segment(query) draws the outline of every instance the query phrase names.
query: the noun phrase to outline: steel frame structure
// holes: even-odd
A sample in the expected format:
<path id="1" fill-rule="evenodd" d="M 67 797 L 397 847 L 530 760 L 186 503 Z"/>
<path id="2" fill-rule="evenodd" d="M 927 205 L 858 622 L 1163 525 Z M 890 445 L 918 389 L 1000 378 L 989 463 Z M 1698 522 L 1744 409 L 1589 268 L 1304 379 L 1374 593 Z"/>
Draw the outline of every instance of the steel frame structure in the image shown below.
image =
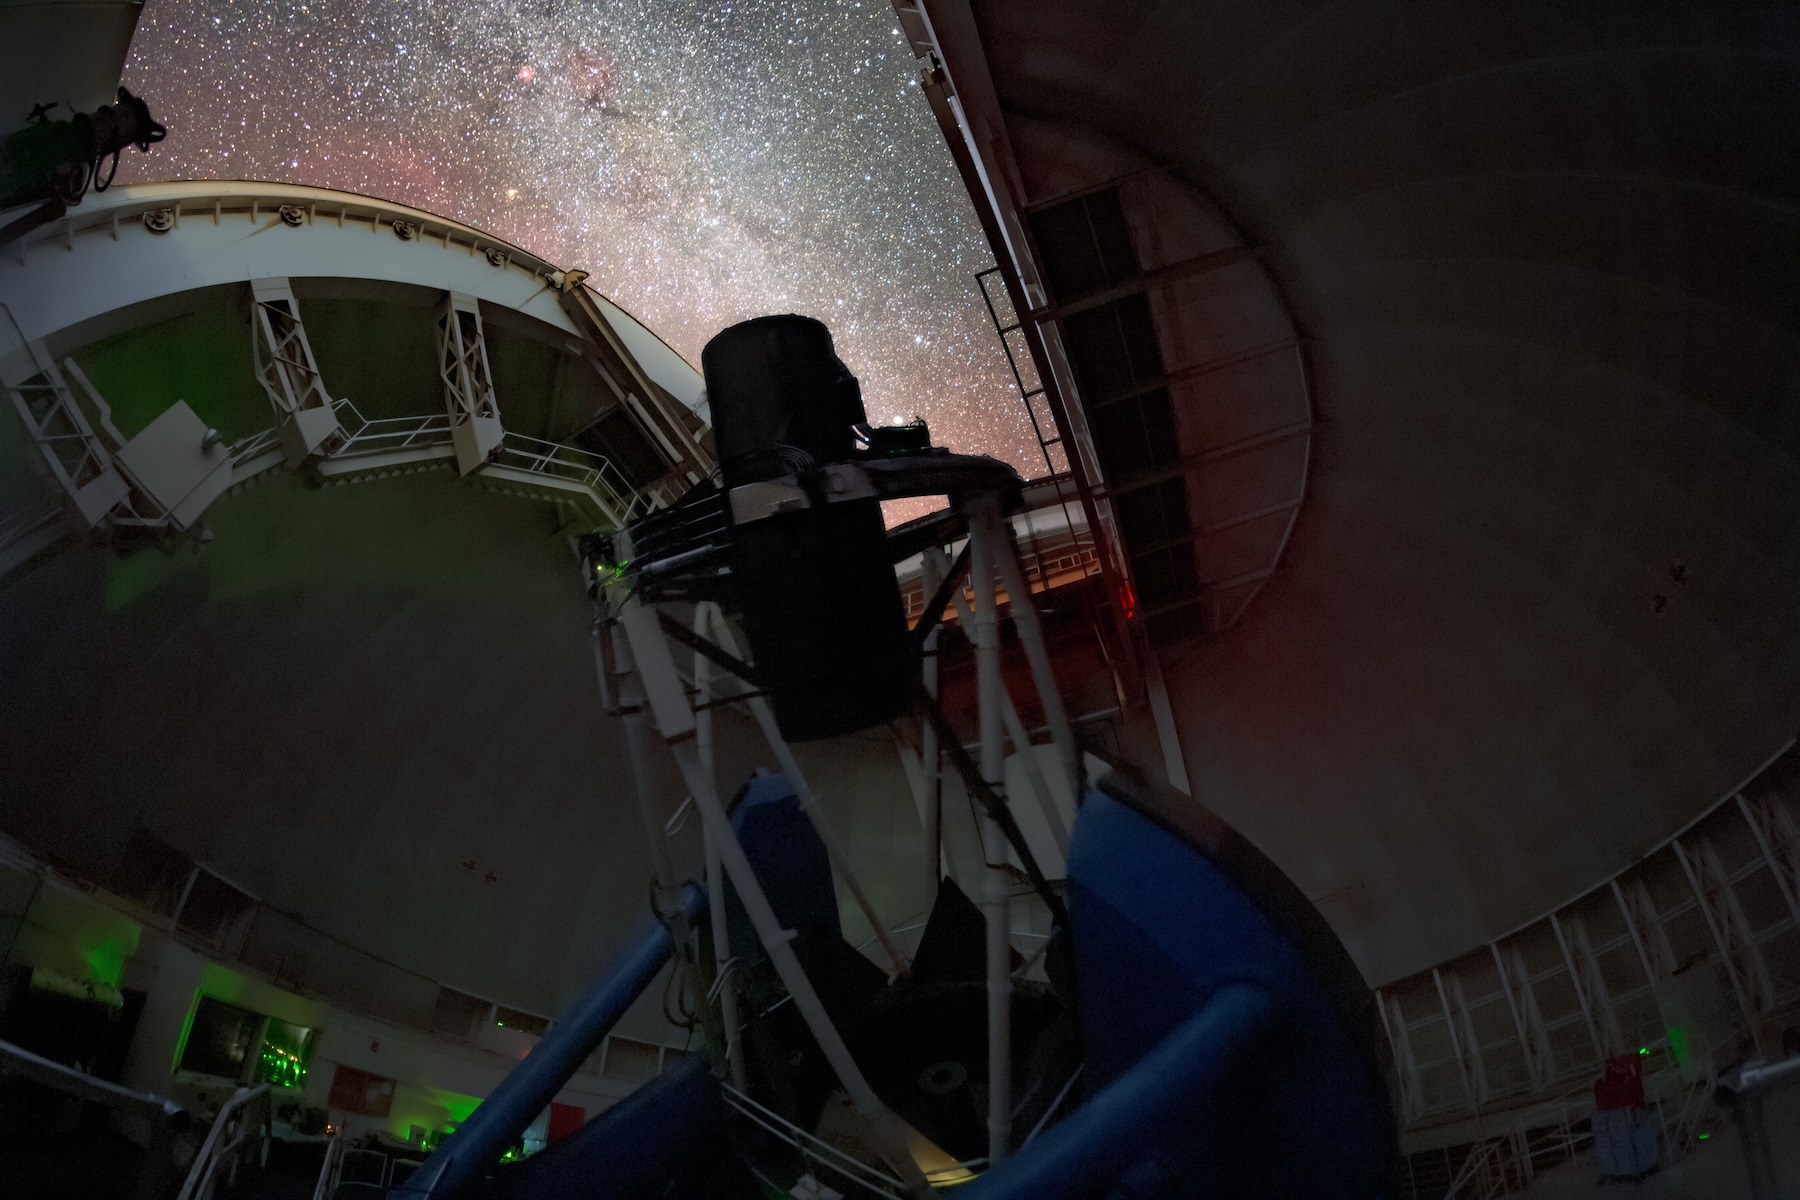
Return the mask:
<path id="1" fill-rule="evenodd" d="M 439 353 L 446 412 L 369 420 L 349 398 L 331 398 L 317 367 L 297 301 L 286 279 L 268 278 L 252 283 L 252 359 L 275 416 L 275 425 L 230 446 L 231 491 L 280 464 L 344 481 L 455 463 L 459 474 L 477 476 L 486 487 L 583 508 L 614 529 L 672 500 L 678 492 L 668 478 L 635 488 L 609 459 L 573 445 L 534 438 L 504 429 L 495 397 L 478 307 L 471 296 L 447 291 L 439 304 Z M 34 373 L 6 386 L 27 436 L 36 444 L 62 499 L 49 498 L 0 516 L 0 574 L 63 540 L 71 523 L 84 531 L 180 531 L 194 522 L 172 523 L 169 513 L 138 489 L 116 458 L 126 441 L 111 424 L 109 406 L 71 358 L 58 365 L 40 340 L 25 343 Z M 97 430 L 70 383 L 79 383 L 99 415 Z"/>
<path id="2" fill-rule="evenodd" d="M 62 372 L 42 342 L 34 341 L 26 343 L 35 373 L 10 385 L 8 391 L 27 436 L 36 444 L 48 474 L 65 497 L 65 508 L 89 530 L 99 528 L 130 495 L 130 485 L 114 464 L 112 450 L 93 427 Z"/>
<path id="3" fill-rule="evenodd" d="M 644 602 L 622 571 L 599 583 L 593 631 L 596 669 L 604 704 L 625 723 L 642 826 L 649 846 L 657 895 L 669 896 L 676 885 L 665 844 L 670 818 L 647 759 L 650 720 L 675 761 L 702 822 L 710 895 L 722 897 L 726 878 L 735 887 L 782 982 L 857 1111 L 867 1120 L 886 1163 L 913 1196 L 927 1195 L 927 1183 L 907 1147 L 904 1127 L 875 1095 L 822 1006 L 730 825 L 712 765 L 711 707 L 735 696 L 746 703 L 824 843 L 833 867 L 868 919 L 895 975 L 910 966 L 870 902 L 765 700 L 749 692 L 723 692 L 697 646 L 691 677 L 677 667 L 662 613 Z M 965 492 L 957 502 L 970 531 L 967 558 L 973 610 L 958 586 L 949 592 L 974 646 L 978 680 L 979 780 L 993 799 L 983 819 L 984 886 L 981 901 L 986 929 L 989 1164 L 1001 1162 L 1012 1148 L 1011 1033 L 1013 877 L 1000 812 L 1005 806 L 1007 737 L 1035 768 L 1035 755 L 1001 675 L 997 598 L 1004 589 L 1071 796 L 1079 796 L 1081 764 L 1016 545 L 1002 514 L 998 490 Z M 701 603 L 693 618 L 696 637 L 712 637 L 726 658 L 742 662 L 737 636 L 715 604 Z M 1061 849 L 1068 838 L 1040 769 L 1030 775 Z M 741 1077 L 736 1014 L 721 1000 L 730 1071 Z M 729 993 L 729 954 L 716 943 L 710 997 Z M 924 768 L 930 777 L 941 776 L 942 730 L 924 742 Z M 941 554 L 927 555 L 926 578 L 958 583 Z M 934 682 L 935 657 L 924 658 L 927 695 Z M 941 827 L 932 830 L 926 858 L 934 862 Z"/>
<path id="4" fill-rule="evenodd" d="M 291 286 L 284 277 L 254 280 L 251 285 L 253 305 L 252 336 L 253 363 L 259 381 L 268 395 L 289 467 L 300 467 L 312 454 L 328 454 L 345 437 L 336 417 L 336 406 L 323 383 Z"/>
<path id="5" fill-rule="evenodd" d="M 459 474 L 466 475 L 480 468 L 498 449 L 504 435 L 492 380 L 480 310 L 474 297 L 452 290 L 445 293 L 438 306 L 439 368 Z"/>
<path id="6" fill-rule="evenodd" d="M 1652 1101 L 1677 1108 L 1688 1135 L 1708 1099 L 1693 1090 L 1738 1056 L 1774 1052 L 1774 1030 L 1800 1018 L 1800 894 L 1796 876 L 1800 799 L 1783 768 L 1796 751 L 1791 740 L 1775 758 L 1677 835 L 1599 886 L 1468 955 L 1375 989 L 1390 1049 L 1396 1112 L 1403 1124 L 1403 1147 L 1424 1154 L 1471 1139 L 1488 1175 L 1502 1177 L 1491 1123 L 1496 1113 L 1531 1114 L 1571 1087 L 1584 1092 L 1606 1057 L 1639 1052 L 1650 1069 Z M 1692 997 L 1697 989 L 1718 999 L 1709 1030 Z M 1591 1098 L 1565 1101 L 1577 1116 L 1591 1108 Z"/>
<path id="7" fill-rule="evenodd" d="M 275 419 L 272 427 L 228 447 L 227 495 L 279 464 L 341 481 L 440 468 L 451 458 L 483 488 L 548 501 L 616 527 L 661 504 L 712 470 L 704 425 L 688 412 L 690 367 L 632 318 L 580 284 L 583 277 L 454 221 L 368 197 L 292 185 L 213 182 L 122 186 L 17 241 L 0 264 L 9 292 L 40 301 L 0 320 L 0 382 L 45 461 L 48 493 L 0 512 L 0 575 L 64 546 L 70 537 L 135 528 L 155 536 L 191 527 L 203 503 L 190 500 L 175 519 L 117 461 L 125 440 L 90 419 L 74 380 L 48 349 L 66 329 L 175 293 L 227 286 L 250 290 L 252 367 Z M 446 406 L 436 414 L 366 420 L 321 377 L 289 273 L 402 282 L 434 289 L 441 298 L 438 354 Z M 575 446 L 525 437 L 501 427 L 480 309 L 486 302 L 562 331 L 565 348 L 584 357 L 670 464 L 670 475 L 639 488 L 612 462 Z"/>

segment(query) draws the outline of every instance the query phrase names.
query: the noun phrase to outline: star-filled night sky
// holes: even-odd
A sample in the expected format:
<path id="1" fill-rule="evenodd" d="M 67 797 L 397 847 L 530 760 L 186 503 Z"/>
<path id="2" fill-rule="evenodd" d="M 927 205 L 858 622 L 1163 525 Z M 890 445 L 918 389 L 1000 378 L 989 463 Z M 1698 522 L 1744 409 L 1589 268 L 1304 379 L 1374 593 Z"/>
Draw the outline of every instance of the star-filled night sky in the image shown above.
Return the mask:
<path id="1" fill-rule="evenodd" d="M 694 363 L 711 334 L 747 316 L 793 311 L 818 316 L 832 328 L 840 355 L 861 378 L 872 420 L 925 416 L 939 444 L 1009 459 L 1031 477 L 1045 468 L 973 276 L 993 260 L 916 78 L 918 69 L 887 0 L 314 0 L 149 0 L 123 79 L 170 129 L 166 143 L 121 162 L 121 179 L 233 178 L 278 180 L 367 193 L 460 219 L 564 265 L 590 270 L 593 285 L 642 319 Z"/>

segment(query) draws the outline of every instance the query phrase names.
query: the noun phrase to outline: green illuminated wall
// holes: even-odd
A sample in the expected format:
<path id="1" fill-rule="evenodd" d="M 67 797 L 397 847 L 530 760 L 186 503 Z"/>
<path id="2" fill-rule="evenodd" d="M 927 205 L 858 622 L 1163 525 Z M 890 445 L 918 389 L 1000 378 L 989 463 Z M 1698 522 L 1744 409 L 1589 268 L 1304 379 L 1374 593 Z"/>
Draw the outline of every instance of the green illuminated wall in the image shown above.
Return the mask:
<path id="1" fill-rule="evenodd" d="M 303 321 L 325 386 L 334 398 L 349 398 L 367 420 L 443 412 L 442 384 L 438 373 L 436 321 L 432 308 L 374 300 L 299 297 Z"/>
<path id="2" fill-rule="evenodd" d="M 10 947 L 10 962 L 36 968 L 45 968 L 67 978 L 110 990 L 123 985 L 127 961 L 138 952 L 145 931 L 139 923 L 58 882 L 40 884 L 35 875 L 0 866 L 0 939 L 0 952 Z"/>
<path id="3" fill-rule="evenodd" d="M 251 435 L 271 424 L 269 403 L 254 375 L 248 319 L 248 298 L 232 288 L 217 288 L 196 299 L 192 311 L 102 340 L 71 355 L 112 408 L 114 421 L 124 438 L 131 438 L 174 403 L 182 400 L 229 441 Z"/>
<path id="4" fill-rule="evenodd" d="M 99 340 L 71 355 L 108 402 L 121 435 L 131 438 L 174 402 L 184 401 L 229 441 L 256 433 L 272 424 L 269 402 L 254 373 L 248 294 L 241 288 L 225 287 L 185 296 L 188 311 Z M 310 294 L 325 282 L 300 280 L 294 281 L 308 338 L 327 391 L 335 398 L 349 398 L 366 419 L 432 414 L 443 408 L 434 296 L 425 290 L 384 284 L 393 294 L 374 299 Z M 561 439 L 605 402 L 604 388 L 588 366 L 541 338 L 558 335 L 546 325 L 533 336 L 489 323 L 486 328 L 491 369 L 506 428 L 535 437 Z M 15 417 L 0 418 L 0 480 L 24 472 L 22 434 Z"/>

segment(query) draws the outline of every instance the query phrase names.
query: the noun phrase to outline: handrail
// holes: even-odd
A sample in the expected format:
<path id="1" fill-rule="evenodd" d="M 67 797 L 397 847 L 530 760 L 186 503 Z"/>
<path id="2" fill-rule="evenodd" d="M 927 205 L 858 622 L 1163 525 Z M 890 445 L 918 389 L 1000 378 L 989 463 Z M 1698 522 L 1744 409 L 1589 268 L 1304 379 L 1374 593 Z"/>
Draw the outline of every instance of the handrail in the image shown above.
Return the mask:
<path id="1" fill-rule="evenodd" d="M 510 469 L 567 480 L 590 489 L 603 508 L 623 525 L 658 507 L 666 507 L 671 499 L 668 481 L 660 480 L 641 488 L 634 487 L 613 460 L 570 443 L 550 441 L 507 430 L 495 451 L 493 461 Z M 349 398 L 333 400 L 333 411 L 339 415 L 344 439 L 327 457 L 342 461 L 370 455 L 449 444 L 453 432 L 449 413 L 367 419 Z M 237 467 L 280 446 L 280 428 L 270 427 L 230 445 L 232 463 Z M 0 545 L 7 541 L 6 524 L 19 518 L 16 514 L 0 519 Z M 61 512 L 58 505 L 49 515 Z"/>
<path id="2" fill-rule="evenodd" d="M 4 546 L 55 519 L 61 514 L 63 507 L 60 502 L 46 499 L 0 516 L 0 546 Z"/>
<path id="3" fill-rule="evenodd" d="M 1743 1066 L 1731 1078 L 1726 1099 L 1734 1102 L 1739 1098 L 1752 1097 L 1800 1082 L 1800 1054 L 1773 1063 L 1759 1062 Z"/>
<path id="4" fill-rule="evenodd" d="M 238 466 L 265 453 L 276 449 L 280 444 L 280 430 L 278 426 L 270 426 L 230 444 L 229 451 L 233 465 Z"/>
<path id="5" fill-rule="evenodd" d="M 233 1118 L 242 1114 L 253 1100 L 267 1097 L 271 1085 L 264 1083 L 252 1088 L 238 1088 L 230 1100 L 222 1106 L 200 1150 L 195 1156 L 187 1177 L 177 1195 L 177 1200 L 205 1200 L 217 1165 L 244 1143 L 249 1135 L 246 1130 L 239 1129 L 228 1144 L 220 1145 L 231 1126 Z"/>
<path id="6" fill-rule="evenodd" d="M 1497 1178 L 1492 1170 L 1505 1147 L 1516 1144 L 1522 1156 L 1531 1157 L 1554 1147 L 1572 1155 L 1595 1137 L 1591 1129 L 1586 1133 L 1573 1132 L 1572 1125 L 1593 1115 L 1592 1083 L 1585 1083 L 1559 1096 L 1519 1109 L 1503 1131 L 1489 1137 L 1471 1150 L 1445 1190 L 1444 1200 L 1488 1200 L 1514 1189 L 1503 1171 Z M 1646 1080 L 1647 1103 L 1656 1109 L 1665 1144 L 1672 1158 L 1691 1144 L 1693 1129 L 1704 1114 L 1706 1102 L 1715 1088 L 1711 1065 L 1696 1081 L 1671 1087 L 1670 1082 L 1681 1078 L 1678 1070 L 1659 1071 Z M 1563 1134 L 1554 1146 L 1532 1139 L 1532 1130 L 1554 1125 Z M 1668 1116 L 1663 1101 L 1678 1093 L 1683 1103 L 1673 1119 Z"/>
<path id="7" fill-rule="evenodd" d="M 494 454 L 493 462 L 524 472 L 570 480 L 591 490 L 604 508 L 614 511 L 622 523 L 631 520 L 641 506 L 646 509 L 668 502 L 660 483 L 636 490 L 612 460 L 569 443 L 551 441 L 507 430 Z M 330 456 L 338 459 L 443 444 L 451 440 L 451 417 L 446 413 L 371 419 L 364 417 L 350 398 L 333 401 L 345 431 L 345 440 Z M 346 413 L 354 423 L 342 420 Z"/>
<path id="8" fill-rule="evenodd" d="M 891 1175 L 859 1160 L 845 1151 L 787 1120 L 728 1083 L 720 1083 L 722 1096 L 727 1104 L 746 1118 L 795 1148 L 809 1162 L 829 1169 L 851 1181 L 859 1187 L 891 1200 L 899 1200 L 895 1190 L 903 1190 L 905 1185 Z"/>
<path id="9" fill-rule="evenodd" d="M 312 1200 L 328 1200 L 336 1190 L 337 1178 L 346 1144 L 341 1133 L 332 1134 L 327 1144 L 325 1154 L 312 1196 Z"/>
<path id="10" fill-rule="evenodd" d="M 579 483 L 593 491 L 605 507 L 613 510 L 619 523 L 623 525 L 658 507 L 666 507 L 671 500 L 668 480 L 660 479 L 642 488 L 634 487 L 615 463 L 605 457 L 568 443 L 548 441 L 507 430 L 496 454 L 495 463 L 534 474 L 550 475 Z"/>
<path id="11" fill-rule="evenodd" d="M 131 1111 L 148 1118 L 150 1125 L 149 1136 L 133 1195 L 136 1200 L 162 1200 L 166 1193 L 164 1183 L 174 1167 L 171 1151 L 173 1138 L 185 1128 L 190 1114 L 174 1101 L 96 1078 L 5 1041 L 0 1041 L 0 1074 L 17 1074 L 81 1099 Z"/>
<path id="12" fill-rule="evenodd" d="M 1800 1054 L 1772 1063 L 1759 1061 L 1742 1066 L 1716 1085 L 1716 1101 L 1730 1110 L 1738 1132 L 1752 1200 L 1774 1200 L 1775 1196 L 1792 1194 L 1782 1187 L 1774 1153 L 1776 1142 L 1772 1142 L 1764 1105 L 1765 1096 L 1800 1082 Z"/>
<path id="13" fill-rule="evenodd" d="M 407 448 L 416 444 L 435 444 L 451 437 L 450 414 L 442 412 L 410 416 L 369 419 L 365 417 L 348 397 L 333 401 L 333 412 L 339 416 L 346 440 L 333 453 L 333 457 Z M 355 418 L 354 432 L 341 418 L 345 411 Z M 396 439 L 398 443 L 377 447 L 366 445 L 375 442 L 389 442 Z"/>
<path id="14" fill-rule="evenodd" d="M 1465 1159 L 1447 1187 L 1444 1200 L 1454 1200 L 1462 1194 L 1461 1189 L 1471 1184 L 1492 1158 L 1498 1157 L 1501 1147 L 1528 1135 L 1530 1129 L 1551 1125 L 1567 1126 L 1569 1114 L 1591 1104 L 1591 1082 L 1584 1082 L 1556 1096 L 1535 1102 L 1517 1111 L 1503 1132 L 1493 1135 L 1477 1145 Z"/>
<path id="15" fill-rule="evenodd" d="M 510 464 L 532 473 L 549 474 L 575 479 L 586 484 L 620 508 L 628 506 L 633 491 L 619 469 L 609 459 L 568 443 L 552 442 L 507 430 L 500 446 L 500 456 L 523 460 L 523 464 Z"/>
<path id="16" fill-rule="evenodd" d="M 172 1118 L 185 1112 L 182 1106 L 169 1099 L 99 1079 L 64 1064 L 45 1058 L 12 1043 L 0 1039 L 0 1074 L 20 1075 L 82 1099 L 115 1107 L 130 1108 L 155 1118 Z"/>

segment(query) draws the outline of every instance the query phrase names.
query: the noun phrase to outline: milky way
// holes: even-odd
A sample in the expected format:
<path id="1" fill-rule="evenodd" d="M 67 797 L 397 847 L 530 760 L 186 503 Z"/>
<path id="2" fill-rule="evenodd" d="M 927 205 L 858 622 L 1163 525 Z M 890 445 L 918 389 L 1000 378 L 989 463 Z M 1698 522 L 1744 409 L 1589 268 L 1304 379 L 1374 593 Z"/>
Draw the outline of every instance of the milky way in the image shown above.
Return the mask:
<path id="1" fill-rule="evenodd" d="M 273 179 L 370 194 L 461 219 L 563 265 L 590 270 L 593 283 L 694 361 L 712 333 L 748 316 L 796 310 L 827 321 L 878 422 L 924 415 L 941 445 L 1004 457 L 1034 476 L 1045 467 L 973 276 L 993 260 L 917 81 L 917 66 L 886 0 L 696 3 L 680 0 L 447 2 L 443 0 L 151 1 L 140 23 L 124 82 L 147 97 L 171 134 L 148 156 L 131 156 L 120 177 Z"/>

